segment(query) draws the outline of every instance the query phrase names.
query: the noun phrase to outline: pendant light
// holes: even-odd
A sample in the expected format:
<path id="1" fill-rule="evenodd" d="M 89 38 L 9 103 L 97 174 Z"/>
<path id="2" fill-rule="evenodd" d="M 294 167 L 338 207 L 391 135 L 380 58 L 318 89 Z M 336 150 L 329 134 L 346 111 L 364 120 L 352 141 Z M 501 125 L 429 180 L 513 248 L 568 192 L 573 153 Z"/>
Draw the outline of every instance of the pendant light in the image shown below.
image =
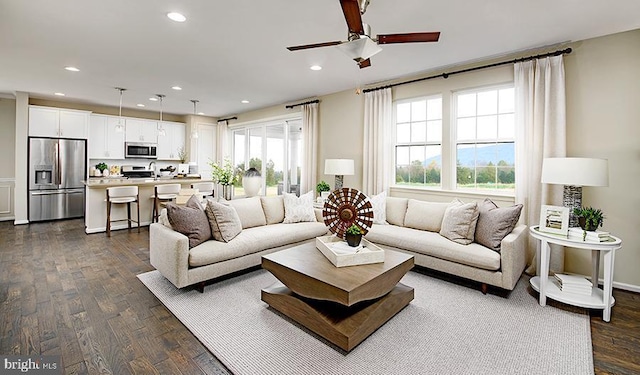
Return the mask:
<path id="1" fill-rule="evenodd" d="M 115 127 L 115 132 L 120 133 L 124 131 L 124 122 L 122 118 L 122 100 L 123 92 L 127 89 L 123 88 L 116 87 L 115 89 L 119 91 L 120 95 L 119 106 L 119 117 L 118 122 Z"/>
<path id="2" fill-rule="evenodd" d="M 192 121 L 192 130 L 191 134 L 192 138 L 197 139 L 199 135 L 198 136 L 197 128 L 197 124 L 195 124 L 195 117 L 197 113 L 196 107 L 199 100 L 189 100 L 193 103 L 194 109 L 194 121 Z"/>
<path id="3" fill-rule="evenodd" d="M 162 94 L 160 94 L 155 95 L 159 98 L 160 104 L 160 123 L 158 131 L 158 136 L 166 136 L 166 130 L 165 130 L 162 122 L 163 120 L 163 98 L 166 96 Z"/>

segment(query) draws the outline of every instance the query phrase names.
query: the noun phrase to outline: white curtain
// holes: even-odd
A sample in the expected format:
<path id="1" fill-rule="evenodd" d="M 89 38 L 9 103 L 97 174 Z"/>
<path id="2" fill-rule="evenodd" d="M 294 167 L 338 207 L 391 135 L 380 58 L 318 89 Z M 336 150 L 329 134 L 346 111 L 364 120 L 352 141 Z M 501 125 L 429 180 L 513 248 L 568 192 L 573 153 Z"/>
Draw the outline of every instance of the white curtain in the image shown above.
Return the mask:
<path id="1" fill-rule="evenodd" d="M 301 172 L 301 180 L 300 193 L 303 194 L 311 190 L 315 190 L 317 171 L 317 155 L 318 133 L 318 103 L 310 103 L 302 106 L 302 136 L 303 156 Z"/>
<path id="2" fill-rule="evenodd" d="M 231 158 L 230 151 L 230 146 L 228 138 L 229 134 L 228 120 L 218 122 L 217 129 L 216 159 L 217 162 L 222 162 L 226 157 Z"/>
<path id="3" fill-rule="evenodd" d="M 546 157 L 566 157 L 566 117 L 565 94 L 565 75 L 562 55 L 514 64 L 514 73 L 516 108 L 516 142 L 517 146 L 516 157 L 516 203 L 524 204 L 520 221 L 529 226 L 538 224 L 541 205 L 546 204 L 562 206 L 562 186 L 558 185 L 541 184 L 542 159 Z M 550 269 L 554 272 L 562 272 L 564 268 L 564 248 L 552 245 L 551 252 Z M 537 243 L 530 237 L 526 256 L 531 260 L 527 273 L 534 274 L 536 270 L 535 250 Z"/>
<path id="4" fill-rule="evenodd" d="M 391 88 L 388 88 L 365 93 L 364 120 L 363 175 L 363 192 L 368 195 L 372 195 L 380 193 L 387 190 L 391 183 L 391 154 L 393 146 L 392 139 L 392 93 Z"/>

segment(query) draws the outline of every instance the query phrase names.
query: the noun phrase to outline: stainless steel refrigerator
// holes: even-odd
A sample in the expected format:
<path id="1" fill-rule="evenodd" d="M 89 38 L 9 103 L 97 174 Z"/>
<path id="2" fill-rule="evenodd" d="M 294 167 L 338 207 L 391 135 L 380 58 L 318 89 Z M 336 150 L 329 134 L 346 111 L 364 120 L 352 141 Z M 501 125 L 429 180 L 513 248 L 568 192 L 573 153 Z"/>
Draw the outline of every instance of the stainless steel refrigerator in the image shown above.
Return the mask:
<path id="1" fill-rule="evenodd" d="M 86 178 L 86 140 L 43 138 L 29 138 L 29 221 L 40 221 L 80 217 L 84 217 L 85 187 L 82 181 Z"/>

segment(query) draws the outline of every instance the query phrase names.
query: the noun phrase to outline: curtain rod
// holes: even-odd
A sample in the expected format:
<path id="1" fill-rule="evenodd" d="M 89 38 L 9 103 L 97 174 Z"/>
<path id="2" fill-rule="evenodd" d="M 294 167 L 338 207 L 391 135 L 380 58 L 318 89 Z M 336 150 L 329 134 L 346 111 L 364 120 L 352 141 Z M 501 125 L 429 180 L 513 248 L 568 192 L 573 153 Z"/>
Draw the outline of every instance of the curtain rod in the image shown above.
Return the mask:
<path id="1" fill-rule="evenodd" d="M 285 108 L 287 109 L 291 109 L 295 107 L 308 104 L 319 103 L 319 100 L 317 99 L 315 100 L 313 100 L 301 103 L 290 105 L 286 105 Z"/>
<path id="2" fill-rule="evenodd" d="M 375 91 L 402 85 L 428 80 L 441 77 L 445 79 L 452 75 L 474 71 L 504 65 L 527 61 L 545 57 L 558 56 L 564 54 L 569 54 L 573 51 L 570 47 L 563 50 L 557 50 L 553 52 L 509 60 L 481 66 L 435 75 L 416 79 L 408 81 L 391 84 L 374 88 L 366 89 L 363 90 L 364 93 Z"/>
<path id="3" fill-rule="evenodd" d="M 217 120 L 217 122 L 221 122 L 231 120 L 237 120 L 237 117 L 233 116 L 235 117 L 224 118 L 224 119 Z"/>

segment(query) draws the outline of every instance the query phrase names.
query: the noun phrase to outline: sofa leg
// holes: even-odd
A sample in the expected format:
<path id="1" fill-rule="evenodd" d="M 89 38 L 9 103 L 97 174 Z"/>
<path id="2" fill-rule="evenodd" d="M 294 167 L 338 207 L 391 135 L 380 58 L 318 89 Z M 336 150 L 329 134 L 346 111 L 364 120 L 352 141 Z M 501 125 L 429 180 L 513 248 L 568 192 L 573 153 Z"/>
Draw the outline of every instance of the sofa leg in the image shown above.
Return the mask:
<path id="1" fill-rule="evenodd" d="M 202 282 L 198 283 L 196 288 L 200 293 L 204 293 L 205 282 Z"/>
<path id="2" fill-rule="evenodd" d="M 482 293 L 486 295 L 488 290 L 488 285 L 486 283 L 482 283 L 481 285 L 481 289 Z"/>

